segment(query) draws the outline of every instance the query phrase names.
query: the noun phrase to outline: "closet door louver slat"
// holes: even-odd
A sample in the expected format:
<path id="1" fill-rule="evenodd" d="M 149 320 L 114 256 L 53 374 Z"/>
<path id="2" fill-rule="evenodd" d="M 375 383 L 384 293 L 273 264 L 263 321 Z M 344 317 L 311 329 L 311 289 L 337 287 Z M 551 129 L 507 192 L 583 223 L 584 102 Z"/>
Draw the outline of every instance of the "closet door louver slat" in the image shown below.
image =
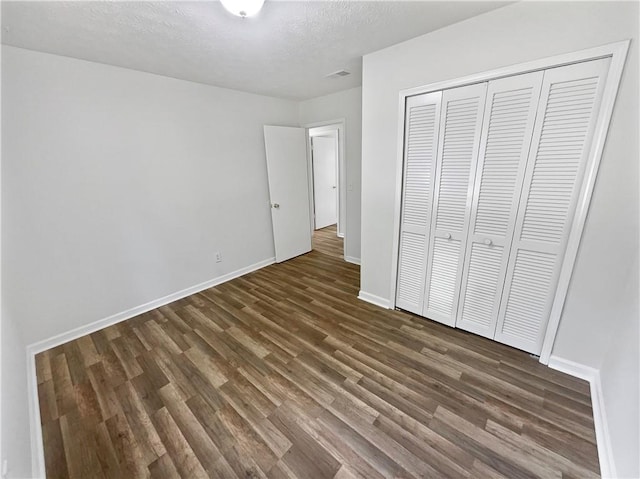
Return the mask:
<path id="1" fill-rule="evenodd" d="M 495 339 L 499 341 L 535 354 L 540 353 L 565 248 L 582 182 L 582 178 L 596 120 L 609 63 L 609 58 L 547 70 L 544 77 L 538 117 L 534 128 L 532 145 L 524 180 L 499 313 Z"/>
<path id="2" fill-rule="evenodd" d="M 460 296 L 460 303 L 455 326 L 490 338 L 494 337 L 519 198 L 539 99 L 543 76 L 542 71 L 489 82 L 475 183 Z"/>
<path id="3" fill-rule="evenodd" d="M 424 316 L 451 326 L 455 325 L 455 320 L 470 207 L 471 190 L 477 157 L 482 123 L 487 84 L 483 83 L 444 91 L 442 97 L 441 128 L 439 140 L 434 201 L 429 246 L 425 295 Z"/>
<path id="4" fill-rule="evenodd" d="M 398 307 L 418 314 L 422 314 L 426 269 L 426 260 L 428 240 L 428 232 L 431 221 L 431 208 L 435 175 L 435 167 L 439 126 L 441 91 L 408 98 L 406 104 L 404 157 L 404 185 L 402 205 L 396 296 L 396 303 Z"/>

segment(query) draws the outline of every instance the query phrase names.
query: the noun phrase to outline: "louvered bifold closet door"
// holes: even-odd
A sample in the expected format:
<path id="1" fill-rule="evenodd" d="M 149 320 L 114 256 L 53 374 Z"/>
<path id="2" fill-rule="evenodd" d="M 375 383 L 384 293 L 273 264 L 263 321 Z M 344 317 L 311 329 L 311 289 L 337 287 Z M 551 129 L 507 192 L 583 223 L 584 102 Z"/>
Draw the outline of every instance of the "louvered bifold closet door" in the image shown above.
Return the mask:
<path id="1" fill-rule="evenodd" d="M 545 72 L 537 118 L 518 211 L 512 248 L 508 265 L 495 339 L 534 354 L 540 353 L 570 228 L 572 222 L 595 126 L 610 59 L 602 59 L 548 70 Z"/>
<path id="2" fill-rule="evenodd" d="M 418 314 L 422 314 L 426 271 L 426 261 L 432 205 L 439 124 L 441 91 L 407 98 L 406 106 L 404 152 L 403 196 L 402 203 L 396 302 L 398 307 Z"/>
<path id="3" fill-rule="evenodd" d="M 444 91 L 442 99 L 441 128 L 438 144 L 438 155 L 436 167 L 436 178 L 433 213 L 430 234 L 425 300 L 423 316 L 453 326 L 455 321 L 466 238 L 471 205 L 471 196 L 480 140 L 487 84 L 483 83 Z"/>
<path id="4" fill-rule="evenodd" d="M 532 136 L 543 76 L 543 71 L 500 79 L 489 82 L 474 189 L 469 233 L 467 241 L 456 327 L 470 331 L 490 338 L 494 337 L 502 291 L 513 233 L 519 198 Z"/>

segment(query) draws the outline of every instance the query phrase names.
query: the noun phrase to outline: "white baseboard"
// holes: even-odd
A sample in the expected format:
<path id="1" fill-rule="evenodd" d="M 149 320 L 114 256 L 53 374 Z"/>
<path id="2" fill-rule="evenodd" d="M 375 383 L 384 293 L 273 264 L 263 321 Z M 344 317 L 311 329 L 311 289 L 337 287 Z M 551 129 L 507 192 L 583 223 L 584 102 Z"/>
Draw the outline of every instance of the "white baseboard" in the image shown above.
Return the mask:
<path id="1" fill-rule="evenodd" d="M 577 378 L 585 380 L 591 383 L 595 375 L 598 371 L 594 368 L 590 367 L 568 360 L 555 356 L 550 356 L 548 367 L 563 372 Z"/>
<path id="2" fill-rule="evenodd" d="M 591 386 L 592 408 L 593 412 L 598 452 L 601 470 L 601 477 L 604 479 L 612 479 L 618 477 L 616 471 L 609 428 L 607 418 L 601 383 L 600 372 L 596 371 L 594 379 L 590 382 Z"/>
<path id="3" fill-rule="evenodd" d="M 599 370 L 568 360 L 555 356 L 550 356 L 548 367 L 587 381 L 590 383 L 590 390 L 598 454 L 602 479 L 617 478 L 614 461 L 611 441 L 604 402 Z"/>
<path id="4" fill-rule="evenodd" d="M 100 330 L 117 323 L 134 317 L 183 298 L 231 280 L 274 263 L 276 258 L 270 258 L 251 265 L 182 290 L 127 310 L 79 327 L 38 342 L 30 344 L 27 348 L 34 354 L 44 351 Z"/>
<path id="5" fill-rule="evenodd" d="M 27 346 L 27 378 L 28 382 L 27 386 L 28 398 L 30 435 L 31 443 L 31 455 L 32 463 L 31 478 L 44 479 L 46 474 L 43 444 L 42 428 L 40 420 L 39 401 L 36 368 L 35 355 Z"/>
<path id="6" fill-rule="evenodd" d="M 130 309 L 79 327 L 44 340 L 28 345 L 26 349 L 27 357 L 27 368 L 32 456 L 32 475 L 36 478 L 45 478 L 45 468 L 42 433 L 39 410 L 35 355 L 39 353 L 128 319 L 194 294 L 244 275 L 275 263 L 275 258 L 269 258 L 262 261 L 171 294 Z"/>
<path id="7" fill-rule="evenodd" d="M 358 299 L 375 305 L 386 309 L 390 309 L 391 307 L 390 301 L 385 298 L 379 297 L 379 296 L 368 293 L 361 290 L 358 295 Z"/>
<path id="8" fill-rule="evenodd" d="M 358 258 L 350 256 L 346 256 L 344 257 L 345 261 L 346 261 L 353 264 L 360 265 L 361 263 L 360 258 Z"/>

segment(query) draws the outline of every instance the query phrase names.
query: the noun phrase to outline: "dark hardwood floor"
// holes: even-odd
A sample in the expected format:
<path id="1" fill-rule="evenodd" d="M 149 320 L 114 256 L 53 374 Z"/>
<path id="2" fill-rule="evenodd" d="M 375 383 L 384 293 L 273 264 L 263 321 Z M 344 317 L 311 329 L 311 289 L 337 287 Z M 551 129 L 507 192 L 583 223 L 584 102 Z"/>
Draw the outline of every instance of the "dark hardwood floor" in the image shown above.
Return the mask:
<path id="1" fill-rule="evenodd" d="M 359 268 L 342 260 L 341 242 L 329 228 L 316 234 L 314 251 L 285 263 L 271 266 L 37 355 L 36 362 L 47 474 L 51 478 L 217 477 L 222 478 L 405 478 L 420 477 L 597 478 L 599 472 L 588 384 L 544 367 L 526 353 L 403 312 L 384 310 L 358 300 Z"/>
<path id="2" fill-rule="evenodd" d="M 343 240 L 337 236 L 337 229 L 336 225 L 332 225 L 315 231 L 312 238 L 312 249 L 318 252 L 332 256 L 341 260 L 344 256 L 343 245 Z"/>

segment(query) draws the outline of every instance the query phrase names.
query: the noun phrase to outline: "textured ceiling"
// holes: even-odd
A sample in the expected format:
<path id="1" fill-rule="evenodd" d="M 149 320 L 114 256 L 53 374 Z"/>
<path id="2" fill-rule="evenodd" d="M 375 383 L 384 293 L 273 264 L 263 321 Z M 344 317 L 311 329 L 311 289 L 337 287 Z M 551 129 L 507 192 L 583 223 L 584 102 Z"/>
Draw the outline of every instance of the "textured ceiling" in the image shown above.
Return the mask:
<path id="1" fill-rule="evenodd" d="M 230 15 L 217 1 L 101 2 L 78 1 L 62 2 L 2 1 L 2 43 L 10 45 L 134 69 L 192 81 L 266 95 L 295 99 L 307 99 L 360 85 L 363 55 L 505 5 L 505 2 L 461 1 L 435 2 L 416 1 L 410 2 L 314 1 L 296 2 L 267 0 L 261 12 L 255 17 L 244 19 Z M 349 70 L 352 75 L 336 78 L 324 78 L 328 74 L 341 69 Z"/>

